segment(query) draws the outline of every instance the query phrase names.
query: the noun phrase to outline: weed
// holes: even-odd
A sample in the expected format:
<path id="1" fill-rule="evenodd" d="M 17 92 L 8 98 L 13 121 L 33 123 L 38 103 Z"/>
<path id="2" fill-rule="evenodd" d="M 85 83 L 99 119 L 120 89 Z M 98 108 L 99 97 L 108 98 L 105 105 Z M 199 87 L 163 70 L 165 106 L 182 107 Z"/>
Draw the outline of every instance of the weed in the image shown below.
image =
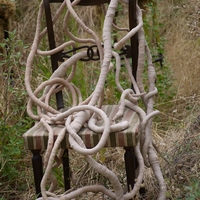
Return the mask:
<path id="1" fill-rule="evenodd" d="M 24 51 L 26 47 L 21 40 L 16 40 L 16 32 L 9 32 L 10 38 L 6 40 L 0 44 L 5 51 L 0 55 L 2 59 L 0 62 L 0 71 L 1 81 L 0 86 L 1 90 L 0 95 L 0 116 L 1 114 L 0 123 L 0 139 L 1 137 L 0 146 L 0 170 L 1 174 L 0 179 L 0 184 L 3 186 L 4 183 L 8 183 L 8 181 L 11 186 L 20 176 L 24 176 L 20 169 L 23 167 L 20 163 L 22 157 L 23 151 L 23 140 L 21 136 L 24 131 L 32 124 L 31 120 L 27 117 L 25 113 L 26 101 L 27 101 L 26 94 L 23 82 L 24 76 L 23 77 L 25 67 L 23 63 Z"/>
<path id="2" fill-rule="evenodd" d="M 158 0 L 152 0 L 146 5 L 146 9 L 144 17 L 144 28 L 146 35 L 146 39 L 149 46 L 151 50 L 153 57 L 153 61 L 159 60 L 160 58 L 160 62 L 155 62 L 156 73 L 157 75 L 156 82 L 156 86 L 158 90 L 158 95 L 156 99 L 156 101 L 159 105 L 160 102 L 168 102 L 172 100 L 175 94 L 175 87 L 173 87 L 173 77 L 172 70 L 170 66 L 167 61 L 163 62 L 163 55 L 165 55 L 164 46 L 165 40 L 163 36 L 161 34 L 161 29 L 163 25 L 160 21 L 160 12 L 158 6 Z"/>
<path id="3" fill-rule="evenodd" d="M 195 181 L 192 181 L 191 185 L 186 187 L 185 188 L 187 192 L 186 196 L 186 200 L 195 200 L 200 198 L 200 192 L 199 187 L 200 189 L 200 184 L 198 180 L 193 180 Z"/>

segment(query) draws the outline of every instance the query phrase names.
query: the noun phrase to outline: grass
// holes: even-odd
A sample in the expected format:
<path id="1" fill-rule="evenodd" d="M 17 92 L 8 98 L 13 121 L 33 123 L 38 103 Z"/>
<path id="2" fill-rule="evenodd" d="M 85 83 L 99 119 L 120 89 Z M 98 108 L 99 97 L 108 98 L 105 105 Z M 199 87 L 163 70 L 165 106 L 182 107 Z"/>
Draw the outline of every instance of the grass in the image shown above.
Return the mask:
<path id="1" fill-rule="evenodd" d="M 200 52 L 199 28 L 198 23 L 199 18 L 198 11 L 200 7 L 198 0 L 181 0 L 177 1 L 156 1 L 161 14 L 157 16 L 162 24 L 157 33 L 161 35 L 165 42 L 163 50 L 165 58 L 165 63 L 164 68 L 157 67 L 158 78 L 157 80 L 160 92 L 155 107 L 161 111 L 161 115 L 155 119 L 154 124 L 153 135 L 155 143 L 159 150 L 160 160 L 163 172 L 168 188 L 167 199 L 174 200 L 182 199 L 193 200 L 200 199 L 199 189 L 200 183 L 200 167 L 199 163 L 200 157 L 200 121 L 198 117 L 200 112 L 199 72 Z M 0 61 L 2 65 L 7 61 L 15 65 L 7 64 L 8 68 L 5 71 L 1 66 L 1 83 L 0 110 L 1 114 L 0 133 L 1 138 L 0 147 L 0 200 L 21 199 L 27 200 L 35 198 L 34 191 L 34 185 L 31 166 L 31 157 L 30 153 L 24 150 L 22 135 L 32 124 L 31 120 L 27 118 L 25 108 L 27 100 L 23 82 L 24 70 L 24 65 L 29 49 L 24 49 L 25 46 L 30 45 L 33 38 L 35 19 L 38 3 L 36 0 L 29 4 L 25 5 L 23 0 L 17 0 L 17 13 L 18 19 L 13 22 L 13 27 L 16 27 L 16 33 L 12 41 L 12 54 Z M 121 183 L 125 185 L 126 179 L 124 171 L 123 160 L 124 150 L 120 148 L 104 150 L 96 155 L 98 161 L 106 165 L 115 172 L 120 178 Z M 77 180 L 80 175 L 85 163 L 84 159 L 72 151 L 70 151 L 70 162 L 73 172 L 73 180 Z M 157 192 L 157 184 L 150 169 L 146 169 L 145 176 L 145 183 L 147 190 L 148 199 L 155 199 Z M 88 170 L 79 184 L 83 185 L 86 183 L 92 183 L 97 180 L 104 185 L 109 186 L 109 182 L 96 174 L 93 170 Z M 41 75 L 40 80 L 44 78 L 44 74 L 49 61 L 44 60 L 37 65 L 41 68 Z M 111 101 L 115 91 L 108 84 L 107 102 Z M 10 85 L 11 81 L 10 76 L 11 70 L 10 66 L 14 67 L 15 77 L 15 86 Z M 82 199 L 104 199 L 101 195 L 88 194 L 88 197 L 82 196 Z M 93 83 L 92 77 L 88 77 L 88 85 L 87 92 L 91 92 Z M 56 171 L 58 177 L 60 186 L 62 186 L 62 176 L 60 171 Z M 92 13 L 88 14 L 87 19 L 91 19 L 95 14 L 95 8 Z M 90 70 L 90 66 L 80 66 L 80 70 L 85 69 Z M 149 6 L 146 12 L 151 12 L 151 4 Z M 122 15 L 123 9 L 120 9 L 120 15 Z M 81 15 L 86 15 L 83 9 Z M 95 69 L 91 74 L 96 75 Z M 109 79 L 113 78 L 111 73 Z M 87 22 L 92 26 L 91 21 Z"/>
<path id="2" fill-rule="evenodd" d="M 194 0 L 190 1 L 184 1 L 177 1 L 169 3 L 160 0 L 160 12 L 162 13 L 163 33 L 167 41 L 165 44 L 165 55 L 172 69 L 174 76 L 175 84 L 177 88 L 177 97 L 182 96 L 191 96 L 199 93 L 199 78 L 198 73 L 200 69 L 200 59 L 199 30 L 199 18 L 198 11 L 200 8 L 200 3 Z"/>

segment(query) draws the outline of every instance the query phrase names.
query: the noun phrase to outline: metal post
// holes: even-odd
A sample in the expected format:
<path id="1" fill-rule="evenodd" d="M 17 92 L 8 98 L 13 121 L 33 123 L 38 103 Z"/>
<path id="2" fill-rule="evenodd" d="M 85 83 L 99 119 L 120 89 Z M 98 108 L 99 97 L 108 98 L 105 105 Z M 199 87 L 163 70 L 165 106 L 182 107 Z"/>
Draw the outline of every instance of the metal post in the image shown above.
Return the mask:
<path id="1" fill-rule="evenodd" d="M 135 79 L 136 81 L 136 77 L 138 62 L 138 34 L 136 33 L 131 39 L 131 44 L 132 60 L 132 72 Z M 136 0 L 129 0 L 129 24 L 130 30 L 137 26 L 136 6 L 137 4 L 136 5 Z"/>
<path id="2" fill-rule="evenodd" d="M 133 147 L 125 147 L 125 154 L 124 154 L 126 173 L 127 179 L 127 183 L 128 191 L 130 191 L 133 189 L 135 182 L 136 174 L 136 170 L 138 166 L 138 163 L 136 158 L 134 154 L 134 150 Z M 138 64 L 138 36 L 136 33 L 131 39 L 131 50 L 132 68 L 132 73 L 136 81 L 137 66 Z M 136 0 L 129 0 L 129 24 L 130 30 L 137 26 L 136 6 Z"/>
<path id="3" fill-rule="evenodd" d="M 53 24 L 51 14 L 50 5 L 49 0 L 44 0 L 45 14 L 47 27 L 48 37 L 49 44 L 50 50 L 56 48 L 55 41 L 53 26 Z M 61 52 L 58 52 L 58 53 L 51 55 L 51 59 L 52 71 L 54 72 L 58 67 L 58 62 L 61 58 Z M 56 95 L 57 108 L 58 110 L 65 107 L 64 106 L 62 91 L 59 91 Z"/>
<path id="4" fill-rule="evenodd" d="M 125 165 L 127 180 L 127 185 L 129 193 L 133 188 L 135 183 L 135 181 L 136 176 L 135 172 L 137 168 L 138 164 L 136 158 L 134 154 L 134 150 L 133 147 L 125 147 L 125 152 L 124 157 L 125 161 Z"/>
<path id="5" fill-rule="evenodd" d="M 40 151 L 42 150 L 31 150 L 33 155 L 32 159 L 32 163 L 34 176 L 35 188 L 37 196 L 37 197 L 41 197 L 41 190 L 40 185 L 43 175 L 42 162 L 42 158 L 40 154 Z"/>
<path id="6" fill-rule="evenodd" d="M 64 175 L 64 179 L 65 191 L 69 190 L 70 188 L 70 173 L 69 162 L 69 158 L 68 149 L 65 149 L 65 150 L 62 157 L 63 169 Z"/>
<path id="7" fill-rule="evenodd" d="M 128 190 L 130 191 L 134 186 L 136 176 L 136 172 L 135 172 L 138 166 L 138 163 L 136 158 L 134 154 L 134 149 L 132 148 L 125 148 L 126 151 L 125 156 L 126 167 L 127 175 L 127 180 Z M 137 76 L 138 60 L 138 56 L 139 52 L 138 47 L 139 44 L 138 39 L 138 34 L 136 33 L 131 39 L 131 49 L 132 67 L 132 73 L 136 81 L 137 81 L 136 74 Z M 129 26 L 130 30 L 137 26 L 137 0 L 129 0 Z M 140 188 L 139 192 L 140 192 L 141 197 L 145 197 L 146 190 L 144 189 L 146 188 Z"/>
<path id="8" fill-rule="evenodd" d="M 52 18 L 51 14 L 50 3 L 57 2 L 63 2 L 63 0 L 44 0 L 45 13 L 47 28 L 49 45 L 50 49 L 52 49 L 56 48 L 54 33 L 53 26 Z M 69 190 L 70 188 L 70 183 L 69 160 L 68 149 L 65 149 L 62 159 L 63 164 L 64 180 L 65 190 Z M 58 53 L 51 55 L 51 59 L 52 71 L 55 71 L 58 67 L 58 61 L 63 61 L 61 57 L 62 53 L 63 52 L 58 52 Z M 64 107 L 64 105 L 62 91 L 56 93 L 56 96 L 57 108 L 60 109 Z"/>

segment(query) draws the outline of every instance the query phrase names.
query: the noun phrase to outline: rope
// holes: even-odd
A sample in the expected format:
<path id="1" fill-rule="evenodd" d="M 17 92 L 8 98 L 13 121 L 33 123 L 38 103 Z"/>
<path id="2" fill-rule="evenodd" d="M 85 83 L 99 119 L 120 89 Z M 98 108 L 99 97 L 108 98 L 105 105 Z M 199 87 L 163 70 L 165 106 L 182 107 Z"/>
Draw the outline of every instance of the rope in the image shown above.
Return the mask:
<path id="1" fill-rule="evenodd" d="M 45 172 L 41 184 L 42 197 L 37 200 L 45 199 L 60 200 L 75 198 L 86 192 L 101 192 L 114 199 L 121 200 L 132 199 L 139 190 L 142 183 L 144 172 L 144 166 L 152 167 L 159 184 L 160 191 L 158 195 L 158 199 L 165 199 L 166 187 L 152 143 L 151 130 L 152 118 L 159 113 L 153 110 L 153 97 L 157 94 L 157 90 L 155 86 L 155 73 L 150 52 L 145 40 L 143 28 L 142 13 L 137 5 L 137 26 L 128 32 L 122 39 L 115 43 L 113 49 L 112 40 L 112 26 L 117 7 L 119 3 L 118 0 L 111 0 L 108 6 L 104 22 L 102 39 L 92 30 L 85 25 L 74 9 L 81 0 L 75 0 L 72 2 L 69 0 L 65 0 L 61 5 L 53 19 L 53 25 L 58 21 L 65 7 L 67 11 L 64 18 L 64 29 L 70 41 L 48 51 L 43 51 L 39 49 L 40 42 L 47 32 L 47 29 L 41 30 L 41 26 L 43 13 L 43 1 L 41 2 L 38 13 L 35 36 L 30 53 L 27 60 L 25 79 L 26 89 L 29 95 L 29 102 L 27 108 L 28 115 L 35 120 L 40 121 L 47 130 L 49 135 L 47 151 L 45 157 Z M 121 124 L 116 122 L 115 126 L 111 125 L 107 115 L 102 111 L 101 106 L 103 102 L 102 96 L 107 77 L 112 65 L 116 65 L 116 85 L 121 93 L 121 98 L 119 104 L 119 110 L 113 119 L 114 122 L 122 115 L 126 106 L 138 114 L 140 119 L 140 141 L 134 149 L 139 165 L 139 173 L 133 189 L 124 195 L 123 189 L 116 175 L 110 170 L 96 161 L 92 156 L 101 150 L 104 146 L 111 131 L 121 130 L 129 124 Z M 109 180 L 113 187 L 112 191 L 101 185 L 92 185 L 74 189 L 62 194 L 55 194 L 56 183 L 56 179 L 53 175 L 52 170 L 56 165 L 57 159 L 57 151 L 66 131 L 69 133 L 69 142 L 72 149 L 85 157 L 90 166 L 103 176 Z M 97 83 L 93 92 L 88 98 L 83 101 L 80 89 L 73 84 L 72 80 L 76 73 L 77 68 L 76 63 L 81 60 L 97 59 L 100 60 L 100 74 Z M 67 49 L 63 55 L 63 58 L 67 58 L 58 68 L 54 70 L 52 76 L 46 81 L 42 83 L 33 91 L 31 84 L 32 72 L 34 69 L 34 60 L 38 55 L 45 56 L 59 53 L 65 49 Z M 124 49 L 127 48 L 126 44 L 135 33 L 138 33 L 139 43 L 139 52 L 137 78 L 137 84 L 131 72 L 132 70 Z M 101 137 L 98 144 L 92 149 L 87 149 L 84 143 L 77 133 L 86 123 L 94 132 L 96 127 Z M 71 108 L 64 112 L 57 111 L 50 105 L 51 97 L 60 91 L 68 91 L 72 99 Z M 73 17 L 76 22 L 84 31 L 90 35 L 90 38 L 78 38 L 70 32 L 66 26 L 70 16 Z M 128 76 L 133 86 L 134 90 L 123 88 L 119 81 L 122 56 L 124 60 Z M 53 133 L 50 124 L 64 124 L 65 126 L 53 146 Z M 143 76 L 146 57 L 148 65 L 147 69 L 148 75 L 148 90 L 145 90 L 143 84 Z M 95 123 L 98 115 L 104 122 L 103 127 L 97 127 Z M 138 106 L 139 99 L 143 100 L 146 110 L 144 110 Z M 77 43 L 90 43 L 90 46 L 75 47 Z M 47 183 L 48 179 L 52 182 L 51 186 L 47 192 Z M 37 106 L 37 114 L 33 113 L 34 106 Z M 70 47 L 80 51 L 71 52 Z M 73 55 L 68 56 L 69 53 L 73 53 Z M 120 28 L 117 30 L 125 30 Z M 124 0 L 123 3 L 128 3 Z"/>

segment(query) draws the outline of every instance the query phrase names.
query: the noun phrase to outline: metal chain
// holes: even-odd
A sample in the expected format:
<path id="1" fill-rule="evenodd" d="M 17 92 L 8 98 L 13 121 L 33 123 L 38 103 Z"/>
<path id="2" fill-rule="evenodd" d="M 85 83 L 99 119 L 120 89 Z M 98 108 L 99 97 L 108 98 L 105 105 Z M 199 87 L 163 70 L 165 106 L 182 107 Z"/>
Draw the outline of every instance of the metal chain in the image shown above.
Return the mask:
<path id="1" fill-rule="evenodd" d="M 79 50 L 83 50 L 84 48 L 87 52 L 87 56 L 86 58 L 82 58 L 81 61 L 96 61 L 100 60 L 99 51 L 97 47 L 97 45 L 93 45 L 91 46 L 81 46 L 65 52 L 62 52 L 62 58 L 69 58 L 72 56 L 69 54 L 74 53 L 75 53 Z M 131 50 L 130 45 L 126 45 L 125 47 L 121 49 L 121 53 L 118 55 L 122 56 L 124 55 L 128 58 L 132 57 L 131 56 Z"/>
<path id="2" fill-rule="evenodd" d="M 83 49 L 87 50 L 87 57 L 85 58 L 79 59 L 82 61 L 86 61 L 84 62 L 91 61 L 96 61 L 100 60 L 99 49 L 98 51 L 97 45 L 88 46 L 84 45 L 86 46 L 82 46 L 74 48 L 73 49 L 68 51 L 62 52 L 61 57 L 62 62 L 63 60 L 63 58 L 69 58 L 72 56 L 69 54 L 74 53 L 75 53 L 79 50 L 83 50 Z M 131 58 L 132 52 L 131 47 L 130 45 L 126 45 L 120 50 L 122 51 L 118 54 L 122 57 L 125 55 L 127 58 Z M 164 56 L 160 53 L 157 57 L 153 62 L 154 63 L 159 62 L 161 67 L 163 66 L 163 60 Z M 123 58 L 122 59 L 123 61 Z"/>

